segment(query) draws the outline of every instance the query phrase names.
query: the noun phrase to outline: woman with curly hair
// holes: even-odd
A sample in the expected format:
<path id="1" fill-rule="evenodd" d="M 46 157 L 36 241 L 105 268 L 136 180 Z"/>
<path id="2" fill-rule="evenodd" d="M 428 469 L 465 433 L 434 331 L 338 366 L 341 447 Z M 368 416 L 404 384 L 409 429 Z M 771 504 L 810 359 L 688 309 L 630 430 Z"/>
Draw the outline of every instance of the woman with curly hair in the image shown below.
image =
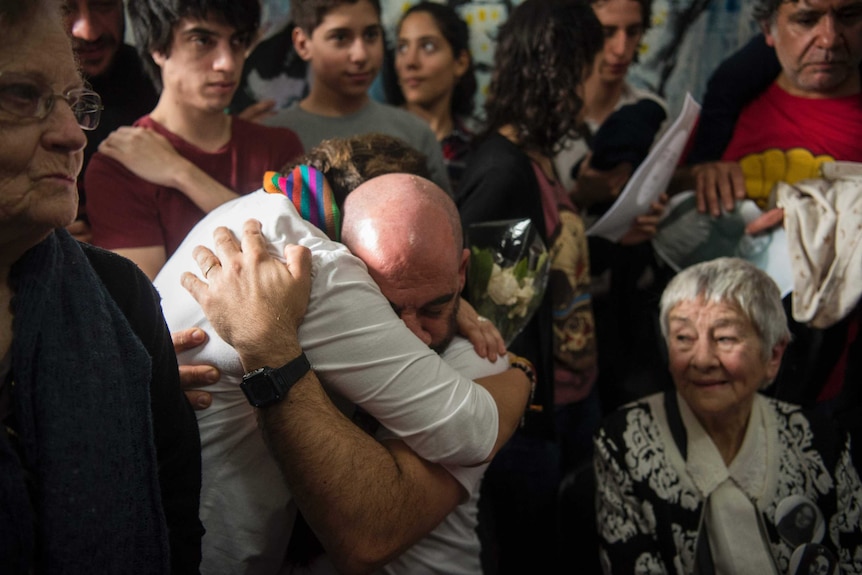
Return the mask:
<path id="1" fill-rule="evenodd" d="M 514 9 L 499 30 L 493 72 L 485 105 L 486 126 L 468 160 L 455 197 L 467 234 L 470 224 L 487 221 L 530 218 L 551 252 L 551 275 L 546 294 L 536 314 L 511 345 L 510 350 L 533 361 L 539 379 L 534 402 L 543 408 L 525 415 L 525 424 L 494 459 L 485 475 L 480 500 L 480 529 L 488 573 L 552 572 L 555 558 L 557 492 L 563 470 L 589 459 L 592 433 L 598 426 L 602 414 L 593 385 L 596 375 L 596 350 L 591 304 L 586 288 L 590 276 L 585 230 L 556 174 L 552 160 L 564 138 L 576 136 L 582 105 L 583 83 L 603 42 L 601 26 L 589 4 L 574 0 L 527 0 Z"/>

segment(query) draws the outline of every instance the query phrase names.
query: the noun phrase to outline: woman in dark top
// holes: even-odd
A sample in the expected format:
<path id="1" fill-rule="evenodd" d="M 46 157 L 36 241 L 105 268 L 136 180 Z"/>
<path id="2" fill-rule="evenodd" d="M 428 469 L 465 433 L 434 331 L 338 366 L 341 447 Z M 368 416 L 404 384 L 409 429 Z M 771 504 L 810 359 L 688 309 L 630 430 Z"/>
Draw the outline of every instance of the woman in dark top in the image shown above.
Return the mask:
<path id="1" fill-rule="evenodd" d="M 563 466 L 588 458 L 591 432 L 599 424 L 600 408 L 592 388 L 596 373 L 594 328 L 589 297 L 585 289 L 589 279 L 589 263 L 583 226 L 555 172 L 552 159 L 564 137 L 576 137 L 582 103 L 582 82 L 603 42 L 600 26 L 589 4 L 571 1 L 528 0 L 514 9 L 499 31 L 493 72 L 486 102 L 486 126 L 468 160 L 455 197 L 467 235 L 471 223 L 529 217 L 551 253 L 551 275 L 547 293 L 532 320 L 510 346 L 512 351 L 533 361 L 539 379 L 534 402 L 542 405 L 542 411 L 528 413 L 524 426 L 497 455 L 485 475 L 480 500 L 480 526 L 486 572 L 516 573 L 553 571 L 556 531 L 556 496 Z"/>
<path id="2" fill-rule="evenodd" d="M 160 307 L 158 294 L 134 264 L 113 254 L 76 242 L 64 229 L 76 216 L 78 175 L 86 139 L 82 130 L 98 126 L 101 103 L 97 94 L 85 88 L 60 20 L 60 5 L 56 0 L 0 0 L 0 159 L 0 417 L 5 425 L 0 436 L 0 564 L 4 573 L 198 573 L 202 527 L 197 517 L 200 482 L 200 444 L 193 412 L 181 392 L 176 360 Z"/>

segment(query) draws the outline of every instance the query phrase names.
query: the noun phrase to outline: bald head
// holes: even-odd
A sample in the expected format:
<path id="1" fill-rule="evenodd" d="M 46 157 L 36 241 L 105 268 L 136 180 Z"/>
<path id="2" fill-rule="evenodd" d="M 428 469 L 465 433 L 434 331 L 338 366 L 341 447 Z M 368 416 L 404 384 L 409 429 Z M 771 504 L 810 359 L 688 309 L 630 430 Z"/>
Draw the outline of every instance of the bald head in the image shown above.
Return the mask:
<path id="1" fill-rule="evenodd" d="M 462 247 L 463 241 L 459 215 L 452 199 L 440 188 L 426 179 L 406 174 L 388 174 L 367 181 L 348 194 L 344 207 L 342 241 L 354 254 L 365 262 L 370 274 L 405 322 L 421 339 L 440 352 L 449 342 L 454 332 L 454 317 L 466 274 L 467 252 Z"/>
<path id="2" fill-rule="evenodd" d="M 354 249 L 385 249 L 417 251 L 432 239 L 441 239 L 456 253 L 460 252 L 462 245 L 462 234 L 459 215 L 452 199 L 439 187 L 427 179 L 407 174 L 388 174 L 368 180 L 349 194 L 345 202 L 342 241 L 355 253 Z M 435 249 L 440 250 L 442 246 L 437 243 Z"/>

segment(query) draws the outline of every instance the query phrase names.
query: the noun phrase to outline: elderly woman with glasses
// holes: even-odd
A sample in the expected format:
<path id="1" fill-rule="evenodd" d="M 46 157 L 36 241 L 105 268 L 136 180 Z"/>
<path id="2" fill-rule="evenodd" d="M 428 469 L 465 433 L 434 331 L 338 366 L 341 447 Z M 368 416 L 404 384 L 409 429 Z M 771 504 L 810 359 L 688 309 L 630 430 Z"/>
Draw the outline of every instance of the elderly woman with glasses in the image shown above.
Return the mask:
<path id="1" fill-rule="evenodd" d="M 660 302 L 660 318 L 675 389 L 622 407 L 606 419 L 596 437 L 597 522 L 601 540 L 601 559 L 606 573 L 653 573 L 794 574 L 802 556 L 814 553 L 830 557 L 846 573 L 860 573 L 862 557 L 862 484 L 851 459 L 850 438 L 826 420 L 793 405 L 770 399 L 758 392 L 774 380 L 790 337 L 778 287 L 763 271 L 740 259 L 722 258 L 686 268 L 669 283 Z M 798 509 L 805 502 L 822 528 L 807 530 L 803 541 L 782 526 L 784 517 Z"/>
<path id="2" fill-rule="evenodd" d="M 200 484 L 200 447 L 195 417 L 180 390 L 175 354 L 160 309 L 158 296 L 145 276 L 130 261 L 73 240 L 63 228 L 75 218 L 77 203 L 76 181 L 86 140 L 82 130 L 97 126 L 101 107 L 99 96 L 83 86 L 55 0 L 0 0 L 0 181 L 0 420 L 0 563 L 3 573 L 197 573 L 202 529 L 197 515 Z"/>

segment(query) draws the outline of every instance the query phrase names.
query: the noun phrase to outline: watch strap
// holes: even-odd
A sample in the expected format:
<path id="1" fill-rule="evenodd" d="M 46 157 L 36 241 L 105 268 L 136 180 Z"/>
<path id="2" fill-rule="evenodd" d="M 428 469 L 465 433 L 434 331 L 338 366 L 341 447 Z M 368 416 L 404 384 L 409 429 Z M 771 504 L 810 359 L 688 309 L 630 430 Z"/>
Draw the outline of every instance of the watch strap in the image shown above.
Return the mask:
<path id="1" fill-rule="evenodd" d="M 310 371 L 311 367 L 304 353 L 301 354 L 280 368 L 273 368 L 266 366 L 254 370 L 245 374 L 240 386 L 252 406 L 260 408 L 269 406 L 281 402 L 287 395 L 292 387 Z"/>
<path id="2" fill-rule="evenodd" d="M 291 388 L 310 371 L 311 367 L 303 351 L 300 355 L 281 367 L 275 370 L 281 377 L 285 386 L 281 395 L 285 397 Z"/>

